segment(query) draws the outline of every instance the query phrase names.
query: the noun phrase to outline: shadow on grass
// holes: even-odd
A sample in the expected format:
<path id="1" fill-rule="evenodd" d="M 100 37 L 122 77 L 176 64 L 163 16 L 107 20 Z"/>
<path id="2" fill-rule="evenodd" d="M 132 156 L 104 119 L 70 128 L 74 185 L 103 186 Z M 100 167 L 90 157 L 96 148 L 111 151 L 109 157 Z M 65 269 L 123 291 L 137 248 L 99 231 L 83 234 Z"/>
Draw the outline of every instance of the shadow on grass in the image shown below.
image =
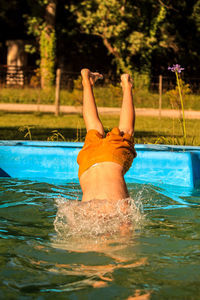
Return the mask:
<path id="1" fill-rule="evenodd" d="M 61 134 L 65 139 L 67 141 L 83 141 L 86 133 L 86 129 L 68 128 L 31 128 L 30 131 L 31 135 L 31 139 L 34 140 L 47 141 L 47 139 L 52 137 L 53 135 L 53 131 L 57 130 L 57 132 Z M 29 133 L 25 139 L 25 134 L 28 132 L 26 128 L 23 132 L 19 130 L 19 127 L 0 127 L 0 139 L 3 140 L 30 140 L 30 136 Z M 59 136 L 59 140 L 62 140 L 61 136 L 60 138 Z"/>
<path id="2" fill-rule="evenodd" d="M 83 142 L 85 138 L 86 133 L 86 129 L 68 128 L 44 128 L 40 127 L 42 128 L 32 128 L 30 129 L 31 135 L 31 140 L 36 140 L 45 141 L 53 135 L 53 131 L 57 130 L 57 132 L 61 134 L 65 139 L 67 141 L 76 141 Z M 0 140 L 29 140 L 30 136 L 24 137 L 27 132 L 27 128 L 24 132 L 19 131 L 19 127 L 0 127 Z M 137 143 L 153 142 L 157 137 L 161 136 L 168 137 L 172 137 L 169 135 L 167 135 L 161 132 L 143 131 L 136 131 L 135 134 L 135 138 Z M 59 138 L 60 141 L 63 138 Z"/>

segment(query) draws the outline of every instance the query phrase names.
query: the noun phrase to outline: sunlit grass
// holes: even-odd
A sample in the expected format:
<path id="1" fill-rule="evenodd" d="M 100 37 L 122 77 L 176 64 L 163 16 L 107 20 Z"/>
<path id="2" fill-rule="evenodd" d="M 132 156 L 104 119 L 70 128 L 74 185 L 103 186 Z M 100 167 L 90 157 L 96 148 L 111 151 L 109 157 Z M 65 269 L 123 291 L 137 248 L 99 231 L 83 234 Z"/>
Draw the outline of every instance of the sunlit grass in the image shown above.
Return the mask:
<path id="1" fill-rule="evenodd" d="M 31 135 L 33 140 L 47 140 L 52 135 L 52 131 L 56 130 L 62 134 L 66 140 L 71 141 L 76 140 L 83 141 L 85 134 L 85 125 L 82 116 L 78 114 L 69 114 L 56 117 L 52 114 L 31 114 L 1 113 L 0 118 L 0 139 L 24 139 L 25 133 L 20 132 L 18 129 L 23 126 L 29 126 L 33 127 L 31 130 Z M 178 119 L 164 118 L 159 119 L 154 117 L 143 117 L 139 116 L 136 118 L 135 133 L 135 143 L 152 143 L 175 144 L 183 144 L 181 128 Z M 200 145 L 200 135 L 199 137 L 200 120 L 188 120 L 186 122 L 188 136 L 187 137 L 187 145 Z M 102 115 L 100 116 L 106 131 L 118 125 L 119 120 L 119 116 L 113 115 Z"/>
<path id="2" fill-rule="evenodd" d="M 55 89 L 53 88 L 47 91 L 36 88 L 1 88 L 0 93 L 0 103 L 5 103 L 38 104 L 54 104 L 55 98 Z M 98 86 L 94 88 L 96 100 L 98 106 L 115 107 L 120 107 L 122 99 L 122 94 L 120 86 L 104 85 L 106 86 Z M 134 100 L 136 107 L 157 108 L 159 107 L 159 97 L 158 93 L 154 93 L 147 90 L 140 89 L 140 90 L 133 90 Z M 60 96 L 60 101 L 61 105 L 73 105 L 77 106 L 81 105 L 82 101 L 82 88 L 72 90 L 71 92 L 65 89 L 61 89 Z M 184 101 L 184 105 L 185 109 L 200 110 L 200 95 L 189 94 L 185 97 Z M 169 98 L 166 93 L 163 93 L 162 98 L 162 108 L 166 108 L 171 109 L 171 106 Z"/>

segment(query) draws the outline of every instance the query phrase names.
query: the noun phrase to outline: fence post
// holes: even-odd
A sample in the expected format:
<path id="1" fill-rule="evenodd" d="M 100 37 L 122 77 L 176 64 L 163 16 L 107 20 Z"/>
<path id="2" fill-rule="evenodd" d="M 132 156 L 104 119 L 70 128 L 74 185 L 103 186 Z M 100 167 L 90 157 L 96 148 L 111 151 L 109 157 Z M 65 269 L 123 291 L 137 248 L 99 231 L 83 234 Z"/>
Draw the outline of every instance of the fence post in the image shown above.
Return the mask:
<path id="1" fill-rule="evenodd" d="M 159 120 L 161 118 L 162 104 L 162 75 L 159 75 Z"/>
<path id="2" fill-rule="evenodd" d="M 60 112 L 60 90 L 61 74 L 61 70 L 59 67 L 56 72 L 56 82 L 55 97 L 55 116 L 58 116 Z"/>

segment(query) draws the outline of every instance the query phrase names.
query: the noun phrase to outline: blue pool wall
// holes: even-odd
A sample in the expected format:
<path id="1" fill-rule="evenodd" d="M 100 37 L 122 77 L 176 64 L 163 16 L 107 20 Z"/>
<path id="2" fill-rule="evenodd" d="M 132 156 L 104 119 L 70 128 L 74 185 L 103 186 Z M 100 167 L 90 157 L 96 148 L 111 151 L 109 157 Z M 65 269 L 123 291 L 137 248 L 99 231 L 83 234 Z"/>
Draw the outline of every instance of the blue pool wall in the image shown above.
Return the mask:
<path id="1" fill-rule="evenodd" d="M 73 180 L 77 179 L 78 169 L 77 156 L 84 143 L 76 142 L 53 142 L 31 141 L 0 141 L 0 177 L 7 177 L 29 179 L 35 179 L 42 178 L 46 179 Z M 200 186 L 200 147 L 185 146 L 149 145 L 136 145 L 137 157 L 135 158 L 132 166 L 125 176 L 126 182 L 140 181 L 146 183 L 151 183 L 173 185 L 194 188 Z"/>

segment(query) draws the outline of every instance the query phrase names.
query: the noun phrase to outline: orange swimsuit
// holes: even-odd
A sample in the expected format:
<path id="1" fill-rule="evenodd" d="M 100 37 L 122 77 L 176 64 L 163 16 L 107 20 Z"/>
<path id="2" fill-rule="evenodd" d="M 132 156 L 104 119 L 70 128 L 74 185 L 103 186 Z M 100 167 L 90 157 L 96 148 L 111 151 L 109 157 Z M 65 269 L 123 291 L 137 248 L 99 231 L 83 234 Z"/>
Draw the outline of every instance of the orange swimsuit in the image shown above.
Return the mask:
<path id="1" fill-rule="evenodd" d="M 134 146 L 134 139 L 128 133 L 122 134 L 117 126 L 116 128 L 113 128 L 111 132 L 108 132 L 105 138 L 96 130 L 89 130 L 86 136 L 84 145 L 82 149 L 79 153 L 77 159 L 79 166 L 79 171 L 78 173 L 79 179 L 83 173 L 92 166 L 97 163 L 106 162 L 114 162 L 120 164 L 123 168 L 124 174 L 128 171 L 132 164 L 134 157 L 136 157 L 136 152 Z"/>

